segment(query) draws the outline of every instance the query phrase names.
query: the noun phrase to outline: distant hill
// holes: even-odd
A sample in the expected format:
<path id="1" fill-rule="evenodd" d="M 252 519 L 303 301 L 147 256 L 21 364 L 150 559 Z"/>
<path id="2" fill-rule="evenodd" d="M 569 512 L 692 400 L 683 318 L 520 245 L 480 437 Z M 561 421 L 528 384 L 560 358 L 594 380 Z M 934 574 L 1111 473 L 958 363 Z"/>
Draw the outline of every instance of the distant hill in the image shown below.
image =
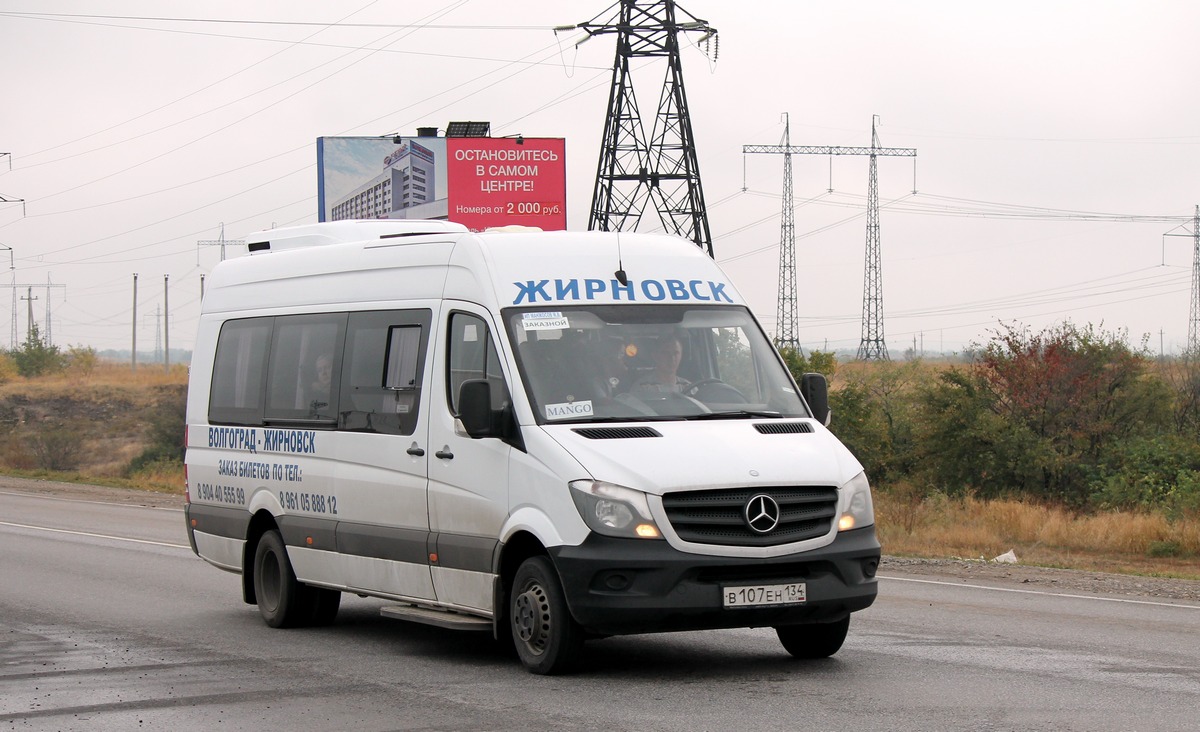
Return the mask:
<path id="1" fill-rule="evenodd" d="M 131 363 L 131 351 L 127 349 L 118 350 L 114 349 L 98 351 L 97 355 L 103 360 Z M 144 365 L 162 364 L 162 353 L 139 351 L 137 359 L 139 365 Z M 176 349 L 172 348 L 170 352 L 170 364 L 182 363 L 190 364 L 192 352 L 188 350 Z"/>

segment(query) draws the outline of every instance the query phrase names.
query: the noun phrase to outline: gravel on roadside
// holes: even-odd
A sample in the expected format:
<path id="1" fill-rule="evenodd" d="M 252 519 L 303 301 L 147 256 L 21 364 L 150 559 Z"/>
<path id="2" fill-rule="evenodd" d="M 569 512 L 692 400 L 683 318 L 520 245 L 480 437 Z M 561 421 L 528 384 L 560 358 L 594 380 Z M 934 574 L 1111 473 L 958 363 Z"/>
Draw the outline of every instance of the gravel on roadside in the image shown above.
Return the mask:
<path id="1" fill-rule="evenodd" d="M 966 583 L 987 583 L 1006 586 L 1021 586 L 1059 592 L 1200 601 L 1200 581 L 1041 567 L 980 560 L 952 559 L 936 559 L 884 556 L 879 570 L 880 574 L 935 576 L 942 580 L 951 579 Z"/>

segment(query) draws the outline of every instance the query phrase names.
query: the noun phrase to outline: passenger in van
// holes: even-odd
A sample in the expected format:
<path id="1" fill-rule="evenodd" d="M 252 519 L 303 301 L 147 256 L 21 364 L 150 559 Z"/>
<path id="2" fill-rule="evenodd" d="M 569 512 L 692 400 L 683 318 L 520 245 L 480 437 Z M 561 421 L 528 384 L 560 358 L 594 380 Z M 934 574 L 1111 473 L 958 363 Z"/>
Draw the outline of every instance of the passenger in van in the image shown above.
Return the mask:
<path id="1" fill-rule="evenodd" d="M 630 372 L 625 362 L 626 345 L 623 339 L 615 338 L 604 338 L 593 349 L 592 371 L 594 372 L 589 384 L 591 393 L 590 397 L 596 399 L 611 399 L 619 393 Z"/>
<path id="2" fill-rule="evenodd" d="M 332 366 L 332 355 L 328 353 L 320 353 L 314 363 L 314 378 L 309 387 L 310 400 L 309 407 L 314 413 L 328 406 L 331 392 Z"/>
<path id="3" fill-rule="evenodd" d="M 651 358 L 653 362 L 653 370 L 639 379 L 635 389 L 640 391 L 651 392 L 678 392 L 690 382 L 677 374 L 683 353 L 682 340 L 679 335 L 672 333 L 659 338 L 651 352 Z"/>

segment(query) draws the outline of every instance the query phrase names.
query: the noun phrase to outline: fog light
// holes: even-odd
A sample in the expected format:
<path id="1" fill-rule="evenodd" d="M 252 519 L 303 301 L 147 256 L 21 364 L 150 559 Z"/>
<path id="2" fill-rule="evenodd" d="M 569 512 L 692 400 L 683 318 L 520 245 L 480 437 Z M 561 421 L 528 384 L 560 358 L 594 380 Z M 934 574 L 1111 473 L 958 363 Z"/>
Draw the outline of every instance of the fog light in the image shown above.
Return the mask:
<path id="1" fill-rule="evenodd" d="M 869 579 L 873 578 L 876 574 L 879 562 L 877 559 L 871 558 L 873 559 L 864 560 L 862 566 L 863 576 Z"/>
<path id="2" fill-rule="evenodd" d="M 622 574 L 613 573 L 608 575 L 604 579 L 604 584 L 607 589 L 614 591 L 621 591 L 625 590 L 630 586 L 631 582 L 628 577 Z"/>

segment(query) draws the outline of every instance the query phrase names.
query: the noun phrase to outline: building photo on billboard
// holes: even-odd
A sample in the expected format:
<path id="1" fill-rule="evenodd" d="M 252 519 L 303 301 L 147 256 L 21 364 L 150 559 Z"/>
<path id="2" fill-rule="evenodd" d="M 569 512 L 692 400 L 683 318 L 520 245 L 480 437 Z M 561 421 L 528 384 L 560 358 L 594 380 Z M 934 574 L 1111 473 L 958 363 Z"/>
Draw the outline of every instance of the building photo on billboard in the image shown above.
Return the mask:
<path id="1" fill-rule="evenodd" d="M 565 230 L 566 224 L 565 142 L 564 138 L 488 137 L 488 123 L 451 123 L 442 137 L 435 128 L 418 128 L 418 136 L 350 137 L 321 137 L 317 139 L 319 221 L 358 219 L 440 219 L 460 223 L 472 230 L 509 225 L 535 226 L 544 230 Z"/>

